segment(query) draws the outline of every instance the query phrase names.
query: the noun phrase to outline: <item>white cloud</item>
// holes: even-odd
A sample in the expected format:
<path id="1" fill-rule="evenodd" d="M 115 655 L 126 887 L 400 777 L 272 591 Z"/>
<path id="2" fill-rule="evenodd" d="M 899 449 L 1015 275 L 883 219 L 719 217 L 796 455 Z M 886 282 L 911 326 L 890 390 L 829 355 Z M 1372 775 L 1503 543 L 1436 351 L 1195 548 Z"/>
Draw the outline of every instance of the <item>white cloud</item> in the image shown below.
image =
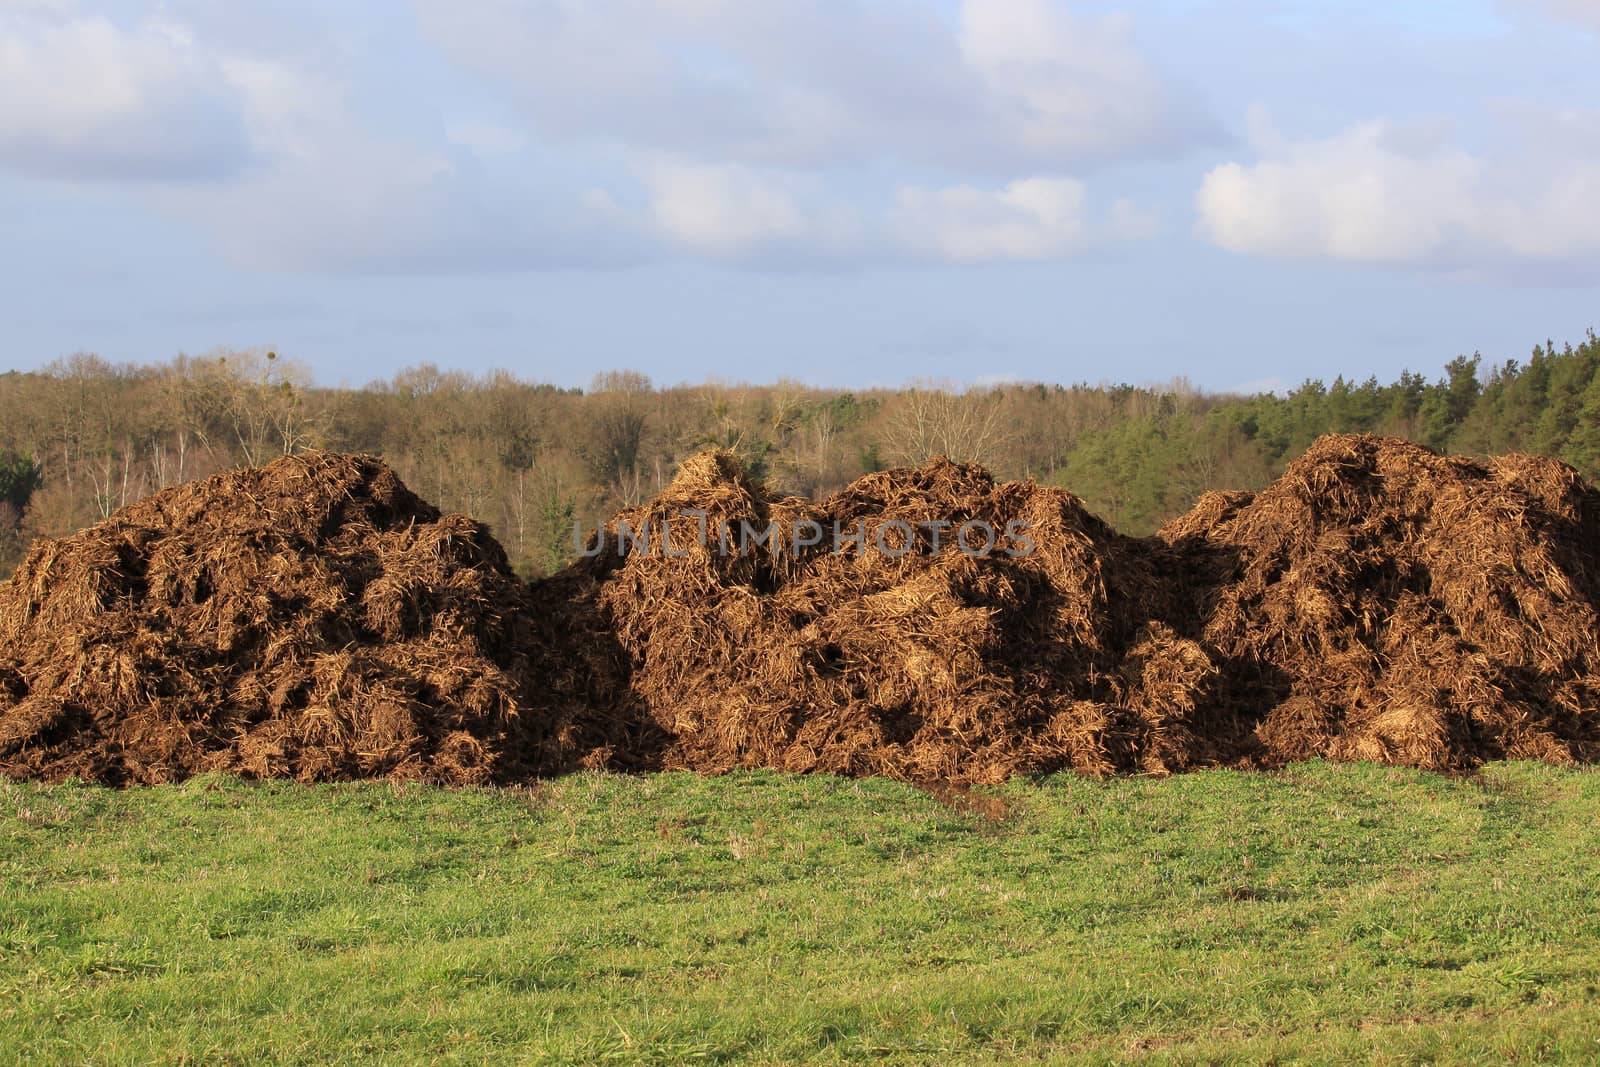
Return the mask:
<path id="1" fill-rule="evenodd" d="M 155 16 L 125 28 L 102 16 L 79 14 L 70 3 L 30 0 L 0 5 L 0 165 L 27 175 L 115 181 L 184 178 L 219 178 L 237 171 L 249 161 L 249 146 L 242 122 L 239 94 L 217 61 L 198 46 L 183 24 Z"/>
<path id="2" fill-rule="evenodd" d="M 1567 154 L 1563 145 L 1541 142 L 1522 151 L 1483 156 L 1453 145 L 1446 130 L 1380 121 L 1363 122 L 1328 138 L 1293 141 L 1274 136 L 1258 136 L 1258 161 L 1225 163 L 1207 173 L 1196 196 L 1199 233 L 1219 247 L 1246 254 L 1472 269 L 1498 269 L 1505 262 L 1575 262 L 1600 256 L 1600 214 L 1585 206 L 1600 202 L 1600 159 Z"/>
<path id="3" fill-rule="evenodd" d="M 640 177 L 647 194 L 648 225 L 671 249 L 712 259 L 774 266 L 816 266 L 882 255 L 857 212 L 843 201 L 829 196 L 820 182 L 781 171 L 730 164 L 689 163 L 678 160 L 656 160 L 643 167 Z"/>
<path id="4" fill-rule="evenodd" d="M 506 91 L 542 132 L 760 166 L 838 166 L 896 159 L 978 174 L 1072 169 L 1105 161 L 1170 154 L 1214 136 L 1214 125 L 1175 96 L 1135 48 L 1125 18 L 1074 18 L 1058 0 L 965 0 L 953 25 L 931 5 L 883 0 L 828 6 L 825 13 L 808 0 L 557 0 L 534 6 L 499 0 L 414 0 L 424 29 L 451 59 Z"/>
<path id="5" fill-rule="evenodd" d="M 1091 213 L 1088 192 L 1083 182 L 1069 178 L 1032 177 L 1013 181 L 995 190 L 963 185 L 938 189 L 904 185 L 897 191 L 889 228 L 902 252 L 926 260 L 965 264 L 1008 261 L 1039 261 L 1064 259 L 1111 241 L 1140 239 L 1151 235 L 1158 226 L 1154 216 L 1126 199 L 1116 200 L 1103 221 Z"/>
<path id="6" fill-rule="evenodd" d="M 1132 46 L 1132 21 L 1119 15 L 1094 20 L 1074 17 L 1055 0 L 962 0 L 959 40 L 961 55 L 986 87 L 986 119 L 1034 158 L 1074 160 L 1133 157 L 1157 147 L 1180 143 L 1190 135 L 1179 127 L 1181 118 L 1199 124 L 1194 116 L 1182 116 L 1159 78 Z"/>
<path id="7" fill-rule="evenodd" d="M 200 0 L 127 7 L 155 14 L 119 21 L 71 0 L 0 0 L 0 170 L 126 185 L 131 204 L 201 228 L 238 264 L 271 271 L 462 271 L 605 265 L 672 255 L 767 267 L 1059 259 L 1105 241 L 1148 237 L 1157 220 L 1125 199 L 1091 219 L 1081 173 L 1098 163 L 1164 153 L 1196 136 L 1196 127 L 1136 51 L 1125 19 L 1075 17 L 1054 0 L 966 0 L 953 20 L 914 0 L 864 0 L 819 11 L 811 0 L 454 0 L 416 0 L 424 30 L 460 65 L 486 76 L 502 99 L 482 99 L 481 86 L 451 84 L 452 115 L 408 107 L 387 80 L 407 57 L 368 57 L 303 18 L 289 34 L 269 14 Z"/>
<path id="8" fill-rule="evenodd" d="M 69 0 L 0 0 L 0 168 L 38 177 L 133 185 L 131 204 L 202 229 L 233 262 L 255 269 L 384 272 L 512 269 L 540 265 L 584 266 L 639 258 L 644 241 L 616 208 L 585 194 L 594 176 L 525 174 L 510 166 L 497 175 L 489 166 L 528 147 L 523 132 L 474 119 L 420 132 L 356 107 L 362 70 L 345 53 L 290 50 L 295 62 L 254 50 L 254 38 L 217 10 L 203 11 L 199 24 L 182 21 L 167 4 L 155 15 L 126 24 L 83 12 Z"/>
<path id="9" fill-rule="evenodd" d="M 1154 218 L 1128 201 L 1116 201 L 1103 219 L 1091 213 L 1086 186 L 1076 179 L 1041 177 L 1023 178 L 993 189 L 964 185 L 934 188 L 904 184 L 896 189 L 885 214 L 871 220 L 828 193 L 826 185 L 783 172 L 743 166 L 654 161 L 641 172 L 647 195 L 650 227 L 674 249 L 713 259 L 771 265 L 958 263 L 1060 260 L 1107 242 L 1146 236 Z M 608 197 L 607 207 L 623 211 Z"/>
<path id="10" fill-rule="evenodd" d="M 940 189 L 904 187 L 898 191 L 892 221 L 901 241 L 909 248 L 951 262 L 968 263 L 1001 260 L 1035 260 L 1061 257 L 1081 249 L 1086 239 L 1086 192 L 1082 183 L 1073 179 L 1035 178 L 1013 181 L 997 191 L 986 191 L 966 185 Z"/>
<path id="11" fill-rule="evenodd" d="M 742 167 L 661 163 L 651 168 L 646 178 L 650 191 L 652 216 L 664 234 L 687 247 L 717 255 L 734 254 L 764 243 L 801 237 L 807 226 L 795 198 L 778 184 Z"/>
<path id="12" fill-rule="evenodd" d="M 631 236 L 602 192 L 553 184 L 541 190 L 496 184 L 485 176 L 478 154 L 483 146 L 430 145 L 373 131 L 349 110 L 338 87 L 307 78 L 282 83 L 273 71 L 256 70 L 240 82 L 249 86 L 248 124 L 257 143 L 270 150 L 267 163 L 230 182 L 152 191 L 152 199 L 170 214 L 202 223 L 233 261 L 255 269 L 392 273 L 519 269 L 534 266 L 591 266 L 638 256 Z"/>
<path id="13" fill-rule="evenodd" d="M 163 31 L 183 45 L 226 91 L 248 164 L 215 181 L 206 172 L 172 166 L 141 188 L 141 201 L 167 216 L 201 227 L 234 263 L 260 270 L 392 272 L 513 269 L 541 265 L 586 266 L 638 257 L 637 241 L 614 210 L 607 210 L 575 184 L 548 180 L 541 186 L 492 180 L 482 160 L 513 149 L 509 134 L 486 125 L 459 125 L 430 140 L 384 130 L 353 108 L 349 84 L 272 59 L 211 46 L 175 22 Z M 100 161 L 108 179 L 127 176 L 109 162 Z"/>

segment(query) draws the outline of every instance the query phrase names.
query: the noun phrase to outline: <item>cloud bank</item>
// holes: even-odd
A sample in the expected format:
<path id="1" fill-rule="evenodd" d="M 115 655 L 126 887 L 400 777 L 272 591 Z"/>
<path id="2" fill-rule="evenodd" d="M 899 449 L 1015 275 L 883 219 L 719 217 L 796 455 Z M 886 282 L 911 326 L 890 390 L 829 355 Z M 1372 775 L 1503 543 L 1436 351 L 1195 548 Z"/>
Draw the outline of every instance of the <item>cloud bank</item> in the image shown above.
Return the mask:
<path id="1" fill-rule="evenodd" d="M 1080 18 L 1055 0 L 964 0 L 952 24 L 930 4 L 898 0 L 819 6 L 802 0 L 561 0 L 535 5 L 496 0 L 415 0 L 423 31 L 450 60 L 507 93 L 535 128 L 548 135 L 754 165 L 825 168 L 893 161 L 995 177 L 1027 170 L 1053 173 L 1123 160 L 1170 156 L 1215 138 L 1215 125 L 1176 95 L 1136 49 L 1127 17 Z"/>
<path id="2" fill-rule="evenodd" d="M 371 54 L 247 45 L 292 36 L 230 32 L 227 10 L 179 0 L 121 20 L 71 0 L 13 0 L 0 9 L 0 168 L 25 177 L 128 188 L 157 210 L 205 229 L 236 264 L 270 270 L 484 270 L 615 265 L 673 256 L 770 267 L 1053 260 L 1149 232 L 1153 211 L 1112 196 L 1113 206 L 1093 215 L 1095 172 L 1112 164 L 1175 157 L 1216 137 L 1216 125 L 1176 94 L 1138 50 L 1127 17 L 1082 17 L 1055 0 L 964 0 L 952 19 L 912 0 L 872 0 L 820 9 L 801 0 L 754 4 L 729 0 L 414 0 L 416 63 L 453 70 L 469 103 L 453 115 L 383 113 L 373 81 L 394 75 Z M 262 12 L 235 16 L 259 31 Z"/>
<path id="3" fill-rule="evenodd" d="M 1243 151 L 1141 42 L 1142 23 L 1063 0 L 862 0 L 826 5 L 800 0 L 411 0 L 410 6 L 232 7 L 209 0 L 0 0 L 0 171 L 29 183 L 112 196 L 204 233 L 237 265 L 284 272 L 460 272 L 617 267 L 672 258 L 776 270 L 1059 262 L 1132 241 L 1190 237 L 1242 256 L 1468 272 L 1545 267 L 1575 278 L 1600 271 L 1600 112 L 1485 97 L 1435 120 L 1342 116 L 1315 132 L 1279 133 L 1258 113 Z M 1600 27 L 1596 0 L 1501 0 L 1523 15 Z M 1129 175 L 1154 173 L 1163 180 L 1135 187 Z"/>
<path id="4" fill-rule="evenodd" d="M 252 160 L 244 123 L 242 95 L 216 56 L 206 53 L 181 23 L 154 16 L 124 28 L 101 16 L 81 14 L 64 5 L 33 0 L 0 6 L 0 165 L 33 176 L 103 182 L 127 182 L 185 179 L 218 180 L 237 173 Z"/>
<path id="5" fill-rule="evenodd" d="M 1462 148 L 1448 125 L 1409 125 L 1381 119 L 1361 122 L 1324 138 L 1284 139 L 1258 121 L 1254 161 L 1224 163 L 1206 173 L 1196 197 L 1199 233 L 1212 244 L 1237 253 L 1277 258 L 1314 258 L 1431 268 L 1490 270 L 1528 264 L 1584 264 L 1600 256 L 1600 213 L 1589 206 L 1600 202 L 1600 112 L 1555 112 L 1523 106 L 1502 106 L 1502 150 L 1491 155 Z"/>

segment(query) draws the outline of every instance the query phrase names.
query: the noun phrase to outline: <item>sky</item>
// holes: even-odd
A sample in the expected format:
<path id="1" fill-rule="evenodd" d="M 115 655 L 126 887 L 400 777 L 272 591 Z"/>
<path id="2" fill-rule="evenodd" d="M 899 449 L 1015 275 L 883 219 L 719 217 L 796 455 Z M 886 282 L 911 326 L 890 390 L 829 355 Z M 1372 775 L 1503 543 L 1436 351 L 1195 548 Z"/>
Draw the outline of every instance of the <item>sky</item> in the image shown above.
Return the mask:
<path id="1" fill-rule="evenodd" d="M 0 0 L 0 370 L 36 368 L 79 350 L 137 363 L 227 348 L 270 348 L 307 365 L 319 383 L 360 385 L 422 362 L 582 387 L 600 370 L 635 368 L 661 384 L 795 379 L 824 387 L 1187 380 L 1210 389 L 1276 389 L 1308 379 L 1438 371 L 1454 355 L 1479 351 L 1492 362 L 1525 356 L 1537 341 L 1581 340 L 1600 313 L 1600 0 L 1342 3 L 1164 0 L 1130 4 L 1043 0 L 185 0 Z"/>

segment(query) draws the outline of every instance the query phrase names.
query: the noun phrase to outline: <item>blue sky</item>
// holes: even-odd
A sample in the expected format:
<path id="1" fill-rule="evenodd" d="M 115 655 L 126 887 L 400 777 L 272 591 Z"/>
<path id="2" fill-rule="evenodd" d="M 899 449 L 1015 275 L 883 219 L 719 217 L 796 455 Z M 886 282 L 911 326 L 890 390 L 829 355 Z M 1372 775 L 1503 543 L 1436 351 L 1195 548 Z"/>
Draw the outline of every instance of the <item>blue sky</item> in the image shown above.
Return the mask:
<path id="1" fill-rule="evenodd" d="M 596 371 L 629 366 L 663 383 L 795 379 L 850 388 L 928 380 L 1162 381 L 1180 375 L 1214 389 L 1439 367 L 1459 351 L 1516 358 L 1541 338 L 1577 339 L 1600 318 L 1600 0 L 1353 4 L 1162 0 L 1137 5 L 1039 0 L 450 0 L 311 2 L 0 0 L 0 368 L 29 368 L 81 349 L 120 361 L 268 345 L 309 365 L 320 382 L 360 384 L 422 361 L 582 386 Z"/>

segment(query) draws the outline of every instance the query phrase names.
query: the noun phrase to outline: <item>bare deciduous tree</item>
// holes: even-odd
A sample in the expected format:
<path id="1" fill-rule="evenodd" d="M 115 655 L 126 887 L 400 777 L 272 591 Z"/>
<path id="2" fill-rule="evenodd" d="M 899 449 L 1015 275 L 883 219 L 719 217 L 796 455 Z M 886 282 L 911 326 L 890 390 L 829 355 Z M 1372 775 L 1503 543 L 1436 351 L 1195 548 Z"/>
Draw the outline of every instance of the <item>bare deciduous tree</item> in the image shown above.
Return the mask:
<path id="1" fill-rule="evenodd" d="M 636 371 L 616 371 L 598 375 L 591 388 L 595 409 L 591 422 L 592 436 L 588 449 L 591 465 L 600 481 L 608 487 L 623 504 L 636 505 L 642 498 L 643 482 L 640 462 L 647 421 L 647 406 L 652 390 L 650 378 Z"/>
<path id="2" fill-rule="evenodd" d="M 999 395 L 989 390 L 958 391 L 952 386 L 924 386 L 912 387 L 899 397 L 886 417 L 885 444 L 891 458 L 903 463 L 919 464 L 934 456 L 942 455 L 959 462 L 992 463 L 1009 433 Z"/>

